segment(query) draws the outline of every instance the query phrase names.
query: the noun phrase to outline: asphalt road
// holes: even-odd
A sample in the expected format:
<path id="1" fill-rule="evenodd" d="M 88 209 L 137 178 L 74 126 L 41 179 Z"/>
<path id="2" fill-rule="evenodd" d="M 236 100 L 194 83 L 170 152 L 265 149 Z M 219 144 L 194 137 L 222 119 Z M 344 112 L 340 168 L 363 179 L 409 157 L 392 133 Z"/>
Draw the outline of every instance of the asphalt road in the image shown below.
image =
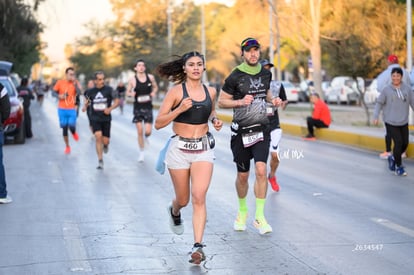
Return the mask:
<path id="1" fill-rule="evenodd" d="M 186 229 L 182 236 L 171 234 L 166 209 L 174 192 L 168 174 L 160 175 L 153 168 L 159 151 L 170 134 L 172 129 L 154 130 L 144 163 L 139 163 L 135 126 L 131 123 L 132 115 L 131 106 L 127 105 L 124 116 L 116 109 L 113 114 L 112 137 L 108 155 L 104 156 L 105 170 L 97 170 L 97 157 L 85 114 L 81 113 L 78 122 L 80 141 L 76 143 L 71 138 L 72 152 L 69 156 L 63 154 L 64 146 L 57 120 L 57 111 L 52 99 L 47 98 L 41 108 L 34 102 L 32 108 L 34 138 L 21 145 L 5 145 L 4 156 L 9 192 L 15 202 L 0 206 L 0 274 L 242 274 L 414 274 L 414 217 L 413 213 L 414 183 L 414 161 L 405 161 L 408 177 L 397 177 L 387 171 L 386 161 L 379 159 L 377 153 L 319 141 L 305 142 L 295 137 L 284 136 L 281 145 L 281 163 L 278 173 L 281 190 L 276 194 L 269 188 L 265 213 L 269 223 L 273 226 L 273 233 L 263 236 L 258 234 L 252 224 L 255 209 L 252 187 L 248 194 L 249 224 L 245 232 L 234 232 L 232 226 L 237 210 L 237 200 L 234 186 L 235 170 L 229 147 L 230 132 L 227 125 L 218 133 L 214 131 L 216 139 L 216 161 L 213 179 L 207 198 L 208 218 L 204 241 L 207 259 L 202 266 L 194 266 L 188 263 L 188 254 L 193 242 L 191 226 L 191 204 L 182 211 Z"/>

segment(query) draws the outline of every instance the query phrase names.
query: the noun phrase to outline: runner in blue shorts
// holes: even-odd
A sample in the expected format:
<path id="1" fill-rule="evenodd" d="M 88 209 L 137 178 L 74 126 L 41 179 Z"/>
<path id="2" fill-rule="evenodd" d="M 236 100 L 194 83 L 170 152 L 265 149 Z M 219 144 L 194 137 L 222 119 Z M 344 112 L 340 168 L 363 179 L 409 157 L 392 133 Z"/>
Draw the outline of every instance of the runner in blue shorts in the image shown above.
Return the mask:
<path id="1" fill-rule="evenodd" d="M 58 113 L 60 126 L 62 129 L 64 141 L 66 146 L 64 153 L 68 154 L 72 151 L 69 144 L 68 133 L 69 129 L 75 141 L 79 141 L 79 137 L 76 131 L 77 107 L 78 101 L 77 99 L 80 93 L 81 89 L 79 82 L 75 79 L 75 73 L 74 68 L 70 67 L 65 70 L 66 78 L 57 81 L 53 89 L 57 96 L 58 100 Z"/>

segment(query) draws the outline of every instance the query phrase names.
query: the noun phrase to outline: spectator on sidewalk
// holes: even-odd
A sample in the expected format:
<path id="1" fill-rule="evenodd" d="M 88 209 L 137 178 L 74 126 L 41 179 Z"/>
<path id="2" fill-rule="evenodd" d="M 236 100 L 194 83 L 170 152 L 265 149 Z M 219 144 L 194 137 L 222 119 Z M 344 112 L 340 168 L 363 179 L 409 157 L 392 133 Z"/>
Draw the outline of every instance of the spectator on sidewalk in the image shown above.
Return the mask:
<path id="1" fill-rule="evenodd" d="M 28 78 L 24 77 L 25 78 L 22 78 L 20 86 L 17 87 L 18 95 L 19 98 L 23 99 L 24 115 L 24 121 L 25 133 L 27 138 L 32 138 L 33 134 L 32 133 L 32 122 L 30 108 L 31 100 L 35 99 L 34 93 L 33 92 L 29 87 L 29 83 Z"/>
<path id="2" fill-rule="evenodd" d="M 8 195 L 6 182 L 5 171 L 3 161 L 3 149 L 4 139 L 3 122 L 9 117 L 10 111 L 10 106 L 9 97 L 6 89 L 0 82 L 0 204 L 6 204 L 12 202 L 12 198 Z"/>
<path id="3" fill-rule="evenodd" d="M 326 103 L 322 100 L 320 98 L 319 94 L 313 92 L 310 96 L 310 102 L 315 105 L 314 106 L 312 116 L 308 116 L 307 119 L 307 124 L 308 134 L 303 138 L 306 140 L 316 140 L 314 133 L 314 127 L 317 128 L 328 128 L 331 122 L 331 116 L 329 108 Z"/>
<path id="4" fill-rule="evenodd" d="M 378 117 L 381 110 L 383 113 L 383 118 L 387 133 L 391 138 L 394 144 L 393 151 L 393 155 L 389 156 L 388 159 L 389 169 L 399 176 L 406 176 L 407 174 L 403 165 L 402 164 L 402 158 L 401 154 L 407 149 L 409 142 L 409 130 L 408 125 L 409 109 L 410 105 L 414 111 L 414 94 L 411 90 L 411 86 L 403 82 L 402 83 L 403 74 L 403 70 L 398 67 L 391 69 L 391 74 L 392 84 L 389 84 L 383 88 L 377 100 L 373 115 L 374 119 L 373 123 L 378 125 Z"/>
<path id="5" fill-rule="evenodd" d="M 392 54 L 387 57 L 388 66 L 386 69 L 377 76 L 377 90 L 380 94 L 384 88 L 392 83 L 391 78 L 391 72 L 393 68 L 401 68 L 403 72 L 403 75 L 402 82 L 410 86 L 411 88 L 411 81 L 409 73 L 399 65 L 399 61 L 397 56 L 393 54 Z M 385 129 L 385 151 L 378 156 L 383 159 L 387 159 L 391 154 L 392 156 L 391 149 L 391 138 L 389 134 L 387 133 L 387 129 Z M 405 154 L 404 152 L 403 155 Z"/>

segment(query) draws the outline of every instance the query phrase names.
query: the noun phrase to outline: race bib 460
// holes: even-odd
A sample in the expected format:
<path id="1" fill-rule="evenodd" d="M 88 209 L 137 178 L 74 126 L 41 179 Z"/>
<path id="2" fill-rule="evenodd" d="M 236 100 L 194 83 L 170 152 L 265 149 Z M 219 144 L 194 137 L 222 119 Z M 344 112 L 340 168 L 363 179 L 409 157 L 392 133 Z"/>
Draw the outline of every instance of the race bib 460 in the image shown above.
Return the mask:
<path id="1" fill-rule="evenodd" d="M 189 141 L 179 140 L 178 143 L 178 148 L 182 150 L 189 151 L 199 151 L 203 150 L 203 142 L 201 141 Z"/>

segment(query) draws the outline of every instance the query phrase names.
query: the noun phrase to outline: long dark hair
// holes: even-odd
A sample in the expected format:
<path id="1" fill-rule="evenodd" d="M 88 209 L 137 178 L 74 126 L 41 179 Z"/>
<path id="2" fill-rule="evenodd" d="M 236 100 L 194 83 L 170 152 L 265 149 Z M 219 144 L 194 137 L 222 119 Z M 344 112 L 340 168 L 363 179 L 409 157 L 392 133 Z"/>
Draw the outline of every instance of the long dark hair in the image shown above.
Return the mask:
<path id="1" fill-rule="evenodd" d="M 156 71 L 161 77 L 166 78 L 173 82 L 177 84 L 183 83 L 185 81 L 186 77 L 186 73 L 185 73 L 183 68 L 187 60 L 192 57 L 197 56 L 201 58 L 204 64 L 204 56 L 200 54 L 200 53 L 196 51 L 192 51 L 187 53 L 182 56 L 175 55 L 176 59 L 172 61 L 161 64 L 157 66 Z"/>

